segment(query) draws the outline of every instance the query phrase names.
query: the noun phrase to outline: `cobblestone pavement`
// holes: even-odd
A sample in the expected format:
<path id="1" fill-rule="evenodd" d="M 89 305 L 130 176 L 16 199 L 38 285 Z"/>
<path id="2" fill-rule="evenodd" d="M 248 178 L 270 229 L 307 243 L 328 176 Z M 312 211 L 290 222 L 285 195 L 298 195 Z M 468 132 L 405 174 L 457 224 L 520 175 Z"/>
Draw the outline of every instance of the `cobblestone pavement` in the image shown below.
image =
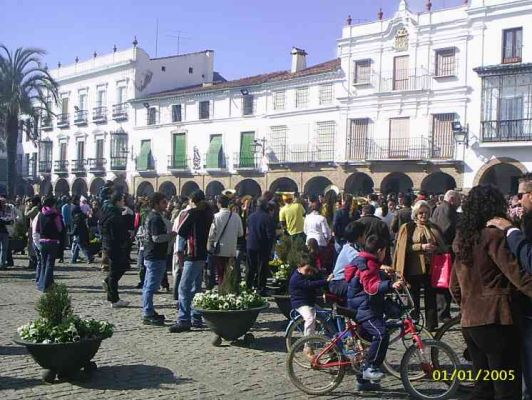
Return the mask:
<path id="1" fill-rule="evenodd" d="M 90 379 L 73 383 L 65 382 L 46 385 L 41 382 L 41 370 L 22 347 L 15 346 L 12 340 L 17 327 L 37 317 L 34 306 L 39 294 L 34 285 L 33 272 L 21 267 L 27 262 L 22 256 L 15 260 L 18 266 L 0 273 L 0 399 L 144 399 L 301 399 L 308 398 L 292 386 L 285 374 L 285 353 L 283 335 L 286 322 L 274 304 L 260 315 L 252 331 L 256 338 L 251 348 L 225 343 L 217 348 L 211 345 L 213 334 L 206 329 L 171 335 L 166 328 L 143 325 L 140 320 L 141 291 L 134 288 L 138 281 L 136 269 L 132 269 L 121 280 L 121 298 L 131 302 L 128 309 L 111 309 L 100 286 L 104 275 L 94 265 L 77 264 L 73 266 L 58 264 L 55 275 L 56 281 L 66 283 L 72 295 L 75 312 L 83 316 L 107 320 L 115 325 L 114 337 L 104 341 L 94 360 L 99 368 Z M 370 394 L 356 395 L 354 377 L 347 375 L 341 385 L 327 399 L 363 397 L 369 399 L 408 399 L 398 379 L 387 377 L 382 382 L 382 391 Z M 156 309 L 173 320 L 176 314 L 175 307 L 171 294 L 162 293 L 155 296 Z"/>

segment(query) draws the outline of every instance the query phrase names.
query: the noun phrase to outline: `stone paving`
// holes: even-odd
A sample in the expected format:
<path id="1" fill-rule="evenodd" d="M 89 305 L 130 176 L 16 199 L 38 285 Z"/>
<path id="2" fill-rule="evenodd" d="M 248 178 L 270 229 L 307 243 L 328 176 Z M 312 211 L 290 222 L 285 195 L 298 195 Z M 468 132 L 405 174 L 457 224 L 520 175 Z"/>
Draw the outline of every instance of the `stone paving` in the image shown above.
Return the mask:
<path id="1" fill-rule="evenodd" d="M 131 302 L 127 309 L 111 309 L 101 288 L 103 274 L 93 265 L 78 264 L 74 266 L 58 264 L 55 275 L 56 281 L 66 283 L 72 295 L 75 312 L 83 316 L 107 320 L 115 325 L 114 337 L 104 341 L 94 360 L 100 368 L 87 380 L 44 385 L 41 380 L 41 370 L 22 347 L 15 346 L 12 340 L 17 327 L 37 317 L 34 306 L 39 294 L 34 285 L 33 272 L 22 267 L 27 261 L 20 255 L 15 261 L 18 266 L 5 271 L 0 271 L 0 399 L 156 399 L 304 399 L 309 397 L 294 388 L 286 376 L 285 369 L 286 354 L 283 335 L 286 321 L 274 304 L 260 315 L 252 331 L 256 338 L 251 347 L 226 343 L 219 347 L 212 347 L 213 334 L 206 329 L 171 335 L 166 328 L 143 325 L 140 320 L 141 291 L 134 288 L 138 281 L 137 272 L 134 268 L 121 279 L 121 298 Z M 369 399 L 408 399 L 398 379 L 387 377 L 382 381 L 382 391 L 363 395 L 356 394 L 354 377 L 347 375 L 341 385 L 330 395 L 321 398 L 331 399 L 363 397 Z M 170 293 L 162 293 L 155 296 L 156 309 L 173 320 L 176 314 L 174 302 Z"/>

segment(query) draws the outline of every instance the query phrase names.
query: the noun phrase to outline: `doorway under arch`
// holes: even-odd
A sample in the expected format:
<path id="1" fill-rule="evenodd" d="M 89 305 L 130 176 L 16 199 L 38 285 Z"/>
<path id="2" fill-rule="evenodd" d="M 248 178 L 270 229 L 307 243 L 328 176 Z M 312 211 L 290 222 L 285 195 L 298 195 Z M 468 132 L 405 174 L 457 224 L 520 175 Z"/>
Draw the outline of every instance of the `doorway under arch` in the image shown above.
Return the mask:
<path id="1" fill-rule="evenodd" d="M 49 180 L 45 180 L 40 183 L 39 190 L 39 194 L 42 196 L 47 196 L 51 194 L 52 194 L 52 185 L 50 181 Z"/>
<path id="2" fill-rule="evenodd" d="M 261 196 L 262 192 L 260 185 L 253 179 L 248 178 L 241 181 L 235 186 L 236 194 L 239 196 L 249 195 L 253 197 L 257 197 Z"/>
<path id="3" fill-rule="evenodd" d="M 325 189 L 333 184 L 328 178 L 321 176 L 317 176 L 312 178 L 305 184 L 304 189 L 304 193 L 310 197 L 316 197 L 319 195 L 325 195 Z"/>
<path id="4" fill-rule="evenodd" d="M 523 174 L 521 170 L 512 164 L 504 163 L 500 163 L 491 166 L 486 170 L 484 172 L 480 178 L 479 184 L 491 184 L 495 186 L 504 194 L 516 194 L 518 191 L 519 179 Z"/>
<path id="5" fill-rule="evenodd" d="M 281 177 L 283 178 L 279 178 L 272 182 L 270 186 L 270 191 L 275 193 L 276 192 L 298 192 L 298 187 L 296 182 L 291 179 L 286 177 Z"/>
<path id="6" fill-rule="evenodd" d="M 215 180 L 210 182 L 209 182 L 206 187 L 205 192 L 206 197 L 211 198 L 213 198 L 221 194 L 222 192 L 225 188 L 223 184 L 220 182 Z"/>
<path id="7" fill-rule="evenodd" d="M 425 191 L 428 194 L 443 194 L 449 190 L 456 189 L 456 182 L 454 178 L 450 175 L 442 172 L 434 172 L 425 177 L 421 184 L 421 190 Z"/>
<path id="8" fill-rule="evenodd" d="M 60 196 L 69 195 L 70 193 L 70 187 L 66 179 L 60 178 L 62 179 L 58 179 L 55 185 L 55 196 L 59 197 Z"/>
<path id="9" fill-rule="evenodd" d="M 162 183 L 159 187 L 159 192 L 163 193 L 168 199 L 169 199 L 177 194 L 177 190 L 175 186 L 172 182 L 168 181 Z"/>
<path id="10" fill-rule="evenodd" d="M 72 194 L 75 195 L 82 196 L 86 196 L 88 192 L 88 189 L 87 184 L 84 178 L 78 178 L 73 182 L 72 187 Z"/>
<path id="11" fill-rule="evenodd" d="M 105 181 L 101 178 L 95 178 L 92 182 L 90 186 L 90 191 L 91 195 L 98 195 L 98 192 L 99 194 L 101 188 L 105 185 Z"/>
<path id="12" fill-rule="evenodd" d="M 411 178 L 407 175 L 401 172 L 394 172 L 387 175 L 383 180 L 381 184 L 381 190 L 382 194 L 386 195 L 390 193 L 400 193 L 398 192 L 406 193 L 412 191 L 413 187 L 413 182 Z"/>
<path id="13" fill-rule="evenodd" d="M 347 179 L 345 183 L 344 188 L 345 192 L 357 196 L 365 196 L 369 194 L 374 192 L 374 183 L 371 177 L 363 172 L 357 172 L 350 175 Z"/>
<path id="14" fill-rule="evenodd" d="M 200 188 L 198 184 L 194 181 L 188 181 L 183 184 L 183 185 L 181 189 L 181 196 L 189 197 L 194 191 L 200 190 Z"/>
<path id="15" fill-rule="evenodd" d="M 136 195 L 140 197 L 148 197 L 152 195 L 155 191 L 153 186 L 150 182 L 144 181 L 145 182 L 141 182 L 137 188 Z"/>

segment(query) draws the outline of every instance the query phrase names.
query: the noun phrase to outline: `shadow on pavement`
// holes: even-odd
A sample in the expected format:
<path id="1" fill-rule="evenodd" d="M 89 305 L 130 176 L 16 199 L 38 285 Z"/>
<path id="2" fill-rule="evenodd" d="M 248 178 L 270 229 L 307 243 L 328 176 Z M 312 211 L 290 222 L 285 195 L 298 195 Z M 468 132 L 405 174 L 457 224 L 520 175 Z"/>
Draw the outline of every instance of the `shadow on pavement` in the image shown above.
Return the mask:
<path id="1" fill-rule="evenodd" d="M 19 390 L 19 389 L 35 387 L 43 383 L 40 379 L 25 378 L 21 378 L 0 376 L 0 390 L 15 389 Z"/>
<path id="2" fill-rule="evenodd" d="M 89 378 L 85 381 L 77 382 L 79 381 L 70 382 L 74 385 L 89 389 L 112 390 L 139 390 L 144 389 L 157 388 L 164 384 L 180 384 L 193 380 L 188 378 L 176 377 L 172 371 L 166 368 L 155 366 L 140 364 L 135 365 L 128 365 L 106 366 L 100 368 Z"/>
<path id="3" fill-rule="evenodd" d="M 266 336 L 262 337 L 256 337 L 249 346 L 239 341 L 232 344 L 235 346 L 247 348 L 264 352 L 286 353 L 286 350 L 284 338 L 276 336 Z"/>

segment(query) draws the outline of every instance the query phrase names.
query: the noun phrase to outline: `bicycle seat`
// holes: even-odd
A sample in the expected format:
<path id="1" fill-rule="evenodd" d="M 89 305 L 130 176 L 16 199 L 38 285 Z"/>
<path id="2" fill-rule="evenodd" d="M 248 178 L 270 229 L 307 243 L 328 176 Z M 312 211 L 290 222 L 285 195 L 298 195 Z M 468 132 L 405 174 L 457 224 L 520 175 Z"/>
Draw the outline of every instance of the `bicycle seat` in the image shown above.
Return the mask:
<path id="1" fill-rule="evenodd" d="M 356 311 L 349 308 L 340 306 L 341 305 L 336 305 L 336 313 L 339 315 L 349 318 L 353 320 L 356 320 Z"/>

